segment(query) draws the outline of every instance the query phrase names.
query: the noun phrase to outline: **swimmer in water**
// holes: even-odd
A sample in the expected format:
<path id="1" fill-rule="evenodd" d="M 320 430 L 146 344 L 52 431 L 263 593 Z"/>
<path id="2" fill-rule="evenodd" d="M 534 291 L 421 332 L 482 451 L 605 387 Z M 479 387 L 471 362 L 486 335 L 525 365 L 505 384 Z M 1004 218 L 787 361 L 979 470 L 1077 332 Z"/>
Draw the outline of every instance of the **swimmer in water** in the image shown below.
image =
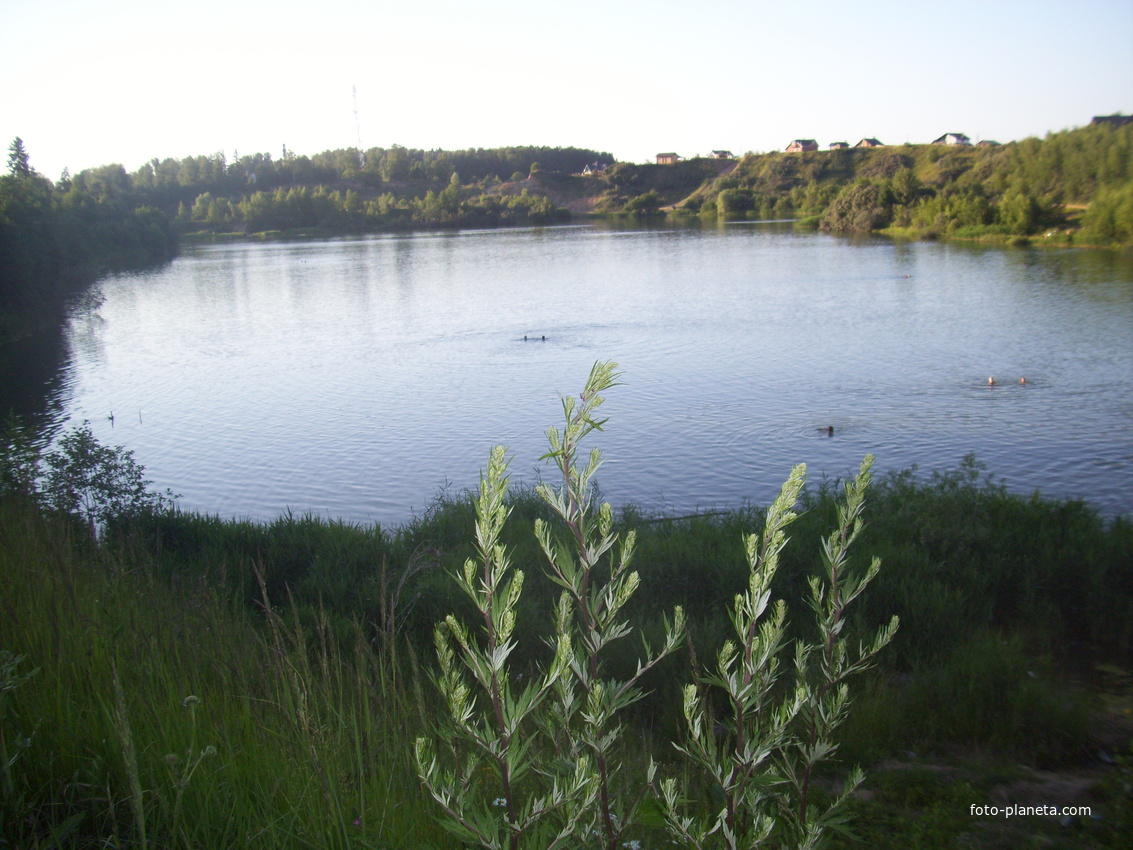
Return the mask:
<path id="1" fill-rule="evenodd" d="M 1023 385 L 1027 383 L 1027 381 L 1025 377 L 1021 377 L 1019 380 L 1019 384 Z"/>
<path id="2" fill-rule="evenodd" d="M 987 383 L 988 386 L 992 386 L 996 385 L 996 381 L 995 381 L 994 377 L 989 377 Z"/>
<path id="3" fill-rule="evenodd" d="M 834 434 L 834 428 L 831 424 L 830 426 L 827 426 L 826 430 L 827 436 L 832 437 Z"/>

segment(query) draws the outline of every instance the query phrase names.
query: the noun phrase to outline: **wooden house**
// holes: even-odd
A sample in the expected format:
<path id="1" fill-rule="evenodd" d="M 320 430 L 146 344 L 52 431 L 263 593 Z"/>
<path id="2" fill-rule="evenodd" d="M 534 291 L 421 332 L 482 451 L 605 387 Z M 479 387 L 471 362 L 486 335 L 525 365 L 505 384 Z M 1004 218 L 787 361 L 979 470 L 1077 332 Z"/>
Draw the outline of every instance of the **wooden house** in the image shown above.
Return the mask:
<path id="1" fill-rule="evenodd" d="M 830 143 L 829 148 L 831 150 L 844 150 L 849 148 L 848 143 L 843 141 L 836 142 Z"/>
<path id="2" fill-rule="evenodd" d="M 862 138 L 855 146 L 855 148 L 872 148 L 885 146 L 877 138 Z"/>
<path id="3" fill-rule="evenodd" d="M 961 133 L 947 133 L 932 142 L 932 144 L 939 145 L 971 145 L 970 138 Z"/>
<path id="4" fill-rule="evenodd" d="M 680 159 L 679 155 L 674 152 L 667 152 L 665 153 L 658 153 L 656 156 L 656 164 L 676 164 Z"/>
<path id="5" fill-rule="evenodd" d="M 1102 125 L 1107 125 L 1115 127 L 1119 127 L 1133 123 L 1133 116 L 1127 116 L 1119 114 L 1105 116 L 1094 116 L 1091 122 L 1091 126 Z"/>
<path id="6" fill-rule="evenodd" d="M 812 139 L 796 139 L 786 148 L 786 152 L 802 152 L 817 151 L 818 147 L 817 142 Z"/>
<path id="7" fill-rule="evenodd" d="M 735 159 L 734 155 L 731 151 L 727 150 L 713 150 L 712 153 L 713 158 L 718 159 Z"/>

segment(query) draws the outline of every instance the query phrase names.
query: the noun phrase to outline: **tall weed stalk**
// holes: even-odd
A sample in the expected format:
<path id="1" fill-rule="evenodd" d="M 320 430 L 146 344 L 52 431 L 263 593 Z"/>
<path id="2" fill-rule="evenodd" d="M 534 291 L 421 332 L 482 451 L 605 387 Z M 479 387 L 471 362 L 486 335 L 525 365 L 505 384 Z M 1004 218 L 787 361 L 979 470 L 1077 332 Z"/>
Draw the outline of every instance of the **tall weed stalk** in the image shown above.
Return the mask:
<path id="1" fill-rule="evenodd" d="M 448 709 L 447 723 L 441 729 L 449 757 L 442 763 L 428 737 L 418 737 L 415 747 L 419 776 L 445 814 L 444 825 L 463 839 L 493 850 L 517 850 L 521 847 L 565 848 L 574 828 L 571 818 L 549 835 L 544 827 L 548 815 L 565 809 L 569 799 L 594 795 L 586 762 L 579 761 L 573 773 L 562 778 L 537 771 L 536 753 L 532 751 L 533 737 L 532 718 L 547 699 L 557 681 L 566 674 L 571 652 L 567 637 L 560 637 L 552 663 L 533 681 L 521 686 L 507 661 L 516 647 L 513 637 L 525 573 L 513 569 L 499 537 L 509 512 L 505 502 L 508 488 L 506 451 L 502 446 L 493 449 L 475 502 L 477 559 L 469 558 L 454 578 L 479 613 L 478 636 L 452 614 L 435 628 L 435 643 L 440 669 L 436 681 Z"/>
<path id="2" fill-rule="evenodd" d="M 858 536 L 872 458 L 867 457 L 857 478 L 847 486 L 837 528 L 823 543 L 824 575 L 811 580 L 811 605 L 819 625 L 815 642 L 796 641 L 793 684 L 783 686 L 786 603 L 771 604 L 771 586 L 805 480 L 805 466 L 794 469 L 767 515 L 763 535 L 745 535 L 748 587 L 735 597 L 730 613 L 734 636 L 718 651 L 716 670 L 683 689 L 687 738 L 675 746 L 688 765 L 675 776 L 658 781 L 658 766 L 651 762 L 639 779 L 627 778 L 621 712 L 643 697 L 643 677 L 681 644 L 687 630 L 680 606 L 666 622 L 660 648 L 646 646 L 633 674 L 620 682 L 605 673 L 604 652 L 633 630 L 620 614 L 642 582 L 630 568 L 636 536 L 632 529 L 619 541 L 610 504 L 595 506 L 593 480 L 602 463 L 601 451 L 591 449 L 585 467 L 579 463 L 581 441 L 606 423 L 596 416 L 605 392 L 616 384 L 616 363 L 597 363 L 578 398 L 563 398 L 564 427 L 549 429 L 550 459 L 563 481 L 558 488 L 542 483 L 536 490 L 558 518 L 559 532 L 541 518 L 533 524 L 552 581 L 562 589 L 554 613 L 553 658 L 517 693 L 521 674 L 509 665 L 524 573 L 513 570 L 500 539 L 508 515 L 505 449 L 493 449 L 475 501 L 477 558 L 467 560 L 455 580 L 479 613 L 478 635 L 451 614 L 434 631 L 440 672 L 436 679 L 448 716 L 438 735 L 447 747 L 442 760 L 428 736 L 417 739 L 418 775 L 444 814 L 444 824 L 464 840 L 491 849 L 638 846 L 639 812 L 649 790 L 653 789 L 670 833 L 678 843 L 697 848 L 749 848 L 770 840 L 817 848 L 843 823 L 842 805 L 862 777 L 856 770 L 842 795 L 824 810 L 812 803 L 813 770 L 835 752 L 830 735 L 849 711 L 847 678 L 869 667 L 896 631 L 896 617 L 866 645 L 851 653 L 843 636 L 846 608 L 878 573 L 879 561 L 858 572 L 847 559 L 850 546 Z M 695 801 L 699 774 L 720 804 Z"/>
<path id="3" fill-rule="evenodd" d="M 845 719 L 849 709 L 848 677 L 868 669 L 897 632 L 897 617 L 875 634 L 871 642 L 851 652 L 843 635 L 847 606 L 863 591 L 881 567 L 876 557 L 864 571 L 853 569 L 848 550 L 864 528 L 862 516 L 873 458 L 867 455 L 856 478 L 845 486 L 845 499 L 838 507 L 839 525 L 822 544 L 823 575 L 810 578 L 811 604 L 819 630 L 815 642 L 795 641 L 794 654 L 795 681 L 789 688 L 779 686 L 783 671 L 779 658 L 785 647 L 786 604 L 781 600 L 771 607 L 771 586 L 787 541 L 786 528 L 798 517 L 794 510 L 805 480 L 805 466 L 796 466 L 767 514 L 763 535 L 744 536 L 750 577 L 746 591 L 736 596 L 730 616 L 735 635 L 719 650 L 715 671 L 686 686 L 683 699 L 688 738 L 675 747 L 705 779 L 717 804 L 696 804 L 673 777 L 658 782 L 659 797 L 670 831 L 680 841 L 699 850 L 721 846 L 733 850 L 759 846 L 766 842 L 800 848 L 825 847 L 833 832 L 846 831 L 845 802 L 864 778 L 860 769 L 853 769 L 841 795 L 823 809 L 814 803 L 813 782 L 816 767 L 835 753 L 834 731 Z M 714 710 L 714 695 L 721 696 L 722 710 Z"/>
<path id="4" fill-rule="evenodd" d="M 679 605 L 664 623 L 664 639 L 659 649 L 647 647 L 633 674 L 621 682 L 607 675 L 602 657 L 611 644 L 631 634 L 631 628 L 620 614 L 641 584 L 639 573 L 629 570 L 637 535 L 631 529 L 620 543 L 613 529 L 613 508 L 606 502 L 595 508 L 593 480 L 602 464 L 602 453 L 592 448 L 585 466 L 579 468 L 580 444 L 592 432 L 601 430 L 605 421 L 595 417 L 604 400 L 602 393 L 616 385 L 616 363 L 596 363 L 578 400 L 563 398 L 564 428 L 547 431 L 550 449 L 543 459 L 552 461 L 563 482 L 557 489 L 543 483 L 536 490 L 558 516 L 565 534 L 556 535 L 542 518 L 535 521 L 535 532 L 547 561 L 549 578 L 563 589 L 556 611 L 556 633 L 559 643 L 571 647 L 570 674 L 555 681 L 556 700 L 544 715 L 544 728 L 554 742 L 558 758 L 594 766 L 592 780 L 597 792 L 595 809 L 576 818 L 582 830 L 574 836 L 579 846 L 596 846 L 609 850 L 616 848 L 624 834 L 636 826 L 639 808 L 648 790 L 647 782 L 615 782 L 615 777 L 622 772 L 623 727 L 617 716 L 643 696 L 642 677 L 680 646 L 684 636 L 684 614 Z M 599 573 L 604 561 L 608 562 L 605 581 Z"/>

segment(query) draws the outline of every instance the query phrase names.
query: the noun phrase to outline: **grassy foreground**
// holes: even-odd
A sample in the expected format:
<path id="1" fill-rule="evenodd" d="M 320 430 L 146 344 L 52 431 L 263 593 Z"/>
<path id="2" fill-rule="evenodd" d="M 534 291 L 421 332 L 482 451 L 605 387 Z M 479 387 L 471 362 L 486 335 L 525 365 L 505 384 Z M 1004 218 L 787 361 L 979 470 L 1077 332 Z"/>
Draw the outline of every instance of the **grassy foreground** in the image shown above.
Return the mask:
<path id="1" fill-rule="evenodd" d="M 408 526 L 392 530 L 289 516 L 264 525 L 159 509 L 110 526 L 97 541 L 85 526 L 9 491 L 0 507 L 0 847 L 456 847 L 416 776 L 411 741 L 432 728 L 439 701 L 433 682 L 432 626 L 450 612 L 470 613 L 450 575 L 473 551 L 473 512 L 467 500 L 442 500 Z M 857 557 L 881 556 L 883 569 L 859 601 L 847 628 L 865 635 L 897 613 L 903 626 L 876 669 L 855 684 L 835 768 L 823 778 L 832 793 L 854 763 L 867 767 L 867 781 L 851 805 L 855 831 L 872 847 L 1117 847 L 1133 828 L 1130 667 L 1133 654 L 1133 528 L 1127 520 L 1105 521 L 1084 504 L 1014 496 L 988 481 L 972 463 L 925 480 L 909 472 L 883 479 L 871 491 Z M 674 521 L 623 508 L 615 527 L 638 529 L 635 565 L 643 580 L 627 611 L 634 628 L 655 638 L 663 613 L 680 603 L 688 615 L 690 643 L 649 673 L 649 696 L 632 707 L 626 738 L 639 742 L 636 760 L 668 760 L 680 726 L 680 688 L 728 629 L 727 607 L 747 579 L 741 535 L 760 526 L 762 511 L 752 508 Z M 515 638 L 532 665 L 541 655 L 557 590 L 542 572 L 543 557 L 532 532 L 536 519 L 553 520 L 543 500 L 523 491 L 513 496 L 505 543 L 527 574 Z M 835 492 L 823 487 L 807 490 L 772 591 L 787 602 L 790 628 L 808 638 L 804 597 L 823 535 L 834 524 Z M 1090 806 L 1089 816 L 975 816 L 971 806 Z M 647 828 L 631 847 L 672 846 Z M 632 673 L 634 648 L 610 661 Z"/>

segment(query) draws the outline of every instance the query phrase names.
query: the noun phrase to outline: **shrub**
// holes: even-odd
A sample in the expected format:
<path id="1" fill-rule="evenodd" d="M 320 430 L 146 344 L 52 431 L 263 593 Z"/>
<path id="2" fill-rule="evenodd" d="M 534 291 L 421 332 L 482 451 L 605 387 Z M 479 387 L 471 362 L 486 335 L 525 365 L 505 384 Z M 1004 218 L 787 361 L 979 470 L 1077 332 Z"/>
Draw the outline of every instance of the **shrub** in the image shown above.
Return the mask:
<path id="1" fill-rule="evenodd" d="M 867 232 L 883 228 L 889 224 L 892 214 L 887 192 L 880 186 L 871 182 L 861 181 L 845 187 L 829 206 L 821 221 L 821 228 L 826 231 L 839 232 Z"/>
<path id="2" fill-rule="evenodd" d="M 171 504 L 175 496 L 169 490 L 162 494 L 153 492 L 144 476 L 144 467 L 135 461 L 133 452 L 118 446 L 102 446 L 95 437 L 89 423 L 85 422 L 61 438 L 55 449 L 42 456 L 27 434 L 17 422 L 10 419 L 0 441 L 0 492 L 15 492 L 34 499 L 50 510 L 85 521 L 93 533 L 104 530 L 109 522 L 131 519 L 149 510 L 159 510 Z"/>

